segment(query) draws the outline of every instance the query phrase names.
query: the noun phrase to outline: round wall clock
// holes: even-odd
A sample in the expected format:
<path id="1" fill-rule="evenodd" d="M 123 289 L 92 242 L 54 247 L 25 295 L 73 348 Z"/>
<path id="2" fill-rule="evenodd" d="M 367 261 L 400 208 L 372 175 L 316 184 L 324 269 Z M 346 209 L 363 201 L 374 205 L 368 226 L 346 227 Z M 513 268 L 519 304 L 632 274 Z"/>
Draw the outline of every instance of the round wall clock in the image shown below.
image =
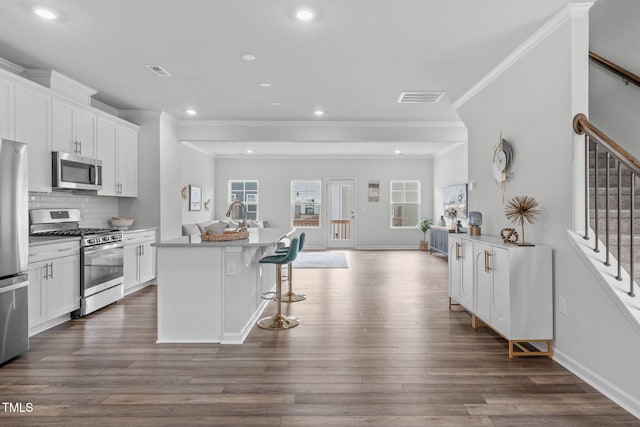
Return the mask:
<path id="1" fill-rule="evenodd" d="M 510 176 L 513 157 L 513 152 L 511 144 L 506 139 L 502 138 L 502 133 L 499 139 L 499 143 L 494 148 L 492 167 L 493 176 L 499 188 L 503 189 L 503 204 L 504 202 L 504 192 L 507 178 Z"/>

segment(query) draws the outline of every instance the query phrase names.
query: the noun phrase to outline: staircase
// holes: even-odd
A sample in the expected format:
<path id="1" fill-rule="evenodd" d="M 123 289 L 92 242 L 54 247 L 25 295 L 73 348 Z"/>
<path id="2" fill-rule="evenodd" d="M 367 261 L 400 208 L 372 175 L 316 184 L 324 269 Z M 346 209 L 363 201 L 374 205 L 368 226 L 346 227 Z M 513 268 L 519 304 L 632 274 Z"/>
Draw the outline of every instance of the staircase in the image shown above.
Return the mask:
<path id="1" fill-rule="evenodd" d="M 589 202 L 589 221 L 590 229 L 589 236 L 592 248 L 606 254 L 607 244 L 610 255 L 610 264 L 616 269 L 620 261 L 620 268 L 630 273 L 633 269 L 634 282 L 639 283 L 640 276 L 640 191 L 634 174 L 623 164 L 618 172 L 619 161 L 611 154 L 607 162 L 607 151 L 599 144 L 596 158 L 595 141 L 591 141 L 589 145 L 589 188 L 588 192 Z M 633 267 L 631 261 L 632 246 L 633 248 Z M 596 232 L 599 243 L 596 248 Z M 607 174 L 607 163 L 609 167 Z M 633 210 L 631 208 L 633 199 Z"/>

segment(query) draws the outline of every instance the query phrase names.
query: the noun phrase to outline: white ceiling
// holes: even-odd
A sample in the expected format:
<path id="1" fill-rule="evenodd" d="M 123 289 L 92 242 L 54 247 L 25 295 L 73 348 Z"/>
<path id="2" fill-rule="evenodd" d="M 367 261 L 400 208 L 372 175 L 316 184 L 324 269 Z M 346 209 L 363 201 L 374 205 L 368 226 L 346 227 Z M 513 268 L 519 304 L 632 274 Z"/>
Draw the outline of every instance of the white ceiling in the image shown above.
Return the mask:
<path id="1" fill-rule="evenodd" d="M 569 0 L 560 0 L 200 0 L 1 0 L 0 27 L 0 56 L 26 68 L 52 68 L 99 91 L 95 98 L 118 109 L 162 110 L 180 120 L 288 122 L 365 122 L 399 124 L 405 122 L 444 123 L 448 126 L 461 121 L 451 105 Z M 398 104 L 396 100 L 402 91 L 446 91 L 438 104 Z M 452 141 L 422 140 L 420 134 L 388 143 L 405 142 L 422 155 L 437 152 Z M 238 146 L 213 136 L 191 141 L 214 153 L 242 152 Z M 44 21 L 31 13 L 35 4 L 47 6 L 62 15 L 55 21 Z M 299 5 L 316 10 L 317 18 L 308 24 L 297 21 L 293 15 Z M 358 148 L 367 136 L 347 134 L 342 141 L 351 149 Z M 149 64 L 162 65 L 173 77 L 159 78 L 144 66 Z M 198 112 L 194 119 L 185 114 L 186 108 L 195 108 Z M 257 57 L 250 63 L 240 58 L 246 52 Z M 316 107 L 326 111 L 321 119 L 312 115 Z M 292 154 L 301 144 L 290 144 L 285 149 Z M 260 87 L 259 82 L 270 82 L 271 87 Z M 326 151 L 341 144 L 324 145 Z"/>

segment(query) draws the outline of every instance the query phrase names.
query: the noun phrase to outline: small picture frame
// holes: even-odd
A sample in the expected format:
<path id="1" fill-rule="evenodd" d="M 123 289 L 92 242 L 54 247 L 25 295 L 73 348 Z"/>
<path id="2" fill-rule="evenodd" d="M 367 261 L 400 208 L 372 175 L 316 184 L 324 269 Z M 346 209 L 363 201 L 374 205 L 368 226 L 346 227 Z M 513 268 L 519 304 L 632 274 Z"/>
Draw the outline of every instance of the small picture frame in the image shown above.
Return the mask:
<path id="1" fill-rule="evenodd" d="M 200 211 L 202 207 L 202 191 L 201 186 L 189 185 L 189 211 Z"/>

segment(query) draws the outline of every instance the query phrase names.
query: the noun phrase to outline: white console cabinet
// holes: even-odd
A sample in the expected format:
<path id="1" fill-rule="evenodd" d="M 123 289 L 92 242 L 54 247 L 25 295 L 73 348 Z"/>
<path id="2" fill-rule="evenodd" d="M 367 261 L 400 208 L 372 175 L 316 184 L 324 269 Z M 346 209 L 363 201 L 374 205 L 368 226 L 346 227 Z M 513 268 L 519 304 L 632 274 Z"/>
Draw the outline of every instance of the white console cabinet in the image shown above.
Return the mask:
<path id="1" fill-rule="evenodd" d="M 543 355 L 551 357 L 553 336 L 552 253 L 550 248 L 542 246 L 520 246 L 504 243 L 498 237 L 457 235 L 449 237 L 449 296 L 472 314 L 472 325 L 474 329 L 484 323 L 509 341 L 509 358 L 516 356 Z"/>

